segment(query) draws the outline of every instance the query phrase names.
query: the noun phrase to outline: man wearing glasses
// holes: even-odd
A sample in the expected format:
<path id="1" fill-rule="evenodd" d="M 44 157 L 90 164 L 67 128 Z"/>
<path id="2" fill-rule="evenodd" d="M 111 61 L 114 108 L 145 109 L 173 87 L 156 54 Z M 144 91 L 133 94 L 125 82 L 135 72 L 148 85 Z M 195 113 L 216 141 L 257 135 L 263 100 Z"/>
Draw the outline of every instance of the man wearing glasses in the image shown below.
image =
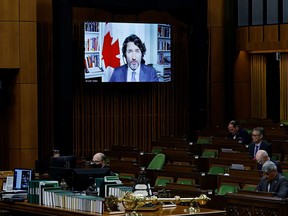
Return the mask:
<path id="1" fill-rule="evenodd" d="M 269 192 L 275 193 L 276 196 L 280 198 L 287 198 L 288 196 L 288 180 L 283 176 L 277 172 L 277 167 L 274 163 L 270 161 L 266 161 L 262 166 L 263 176 L 257 186 L 256 191 Z"/>
<path id="2" fill-rule="evenodd" d="M 262 127 L 257 127 L 253 129 L 252 134 L 252 141 L 249 145 L 248 147 L 248 151 L 251 157 L 254 158 L 255 158 L 257 151 L 261 149 L 261 150 L 265 150 L 268 154 L 270 158 L 272 155 L 272 149 L 271 144 L 270 144 L 266 141 L 263 140 L 264 134 L 264 128 Z"/>

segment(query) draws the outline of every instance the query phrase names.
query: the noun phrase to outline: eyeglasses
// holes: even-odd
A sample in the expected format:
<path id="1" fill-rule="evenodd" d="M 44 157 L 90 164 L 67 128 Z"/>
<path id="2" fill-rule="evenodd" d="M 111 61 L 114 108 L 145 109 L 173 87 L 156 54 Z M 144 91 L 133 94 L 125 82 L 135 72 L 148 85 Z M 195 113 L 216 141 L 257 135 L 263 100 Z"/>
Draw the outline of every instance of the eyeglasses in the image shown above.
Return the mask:
<path id="1" fill-rule="evenodd" d="M 250 136 L 254 137 L 252 136 L 256 137 L 254 136 L 260 136 L 260 134 L 253 134 Z"/>

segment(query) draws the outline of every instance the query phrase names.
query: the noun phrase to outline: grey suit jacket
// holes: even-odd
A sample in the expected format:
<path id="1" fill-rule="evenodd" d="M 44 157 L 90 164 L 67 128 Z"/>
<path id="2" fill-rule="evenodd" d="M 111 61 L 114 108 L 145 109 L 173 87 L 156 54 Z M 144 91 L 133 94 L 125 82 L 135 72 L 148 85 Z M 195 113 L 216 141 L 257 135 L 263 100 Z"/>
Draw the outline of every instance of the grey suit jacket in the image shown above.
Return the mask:
<path id="1" fill-rule="evenodd" d="M 270 183 L 270 188 L 269 192 L 273 192 L 277 194 L 275 195 L 280 198 L 287 198 L 288 196 L 288 181 L 285 177 L 280 174 L 277 174 L 277 175 L 273 181 L 271 182 Z M 269 181 L 268 180 L 265 176 L 263 177 L 262 177 L 256 189 L 258 191 L 268 192 L 267 190 Z"/>

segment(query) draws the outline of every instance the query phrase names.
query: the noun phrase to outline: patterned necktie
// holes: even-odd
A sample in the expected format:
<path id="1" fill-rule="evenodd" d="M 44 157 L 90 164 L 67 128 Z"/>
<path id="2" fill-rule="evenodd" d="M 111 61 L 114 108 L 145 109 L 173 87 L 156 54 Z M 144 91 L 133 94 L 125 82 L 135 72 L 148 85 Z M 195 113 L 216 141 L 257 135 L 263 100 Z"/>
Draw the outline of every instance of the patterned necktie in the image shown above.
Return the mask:
<path id="1" fill-rule="evenodd" d="M 134 71 L 133 70 L 131 78 L 131 82 L 136 82 L 136 77 L 135 79 L 136 72 Z"/>

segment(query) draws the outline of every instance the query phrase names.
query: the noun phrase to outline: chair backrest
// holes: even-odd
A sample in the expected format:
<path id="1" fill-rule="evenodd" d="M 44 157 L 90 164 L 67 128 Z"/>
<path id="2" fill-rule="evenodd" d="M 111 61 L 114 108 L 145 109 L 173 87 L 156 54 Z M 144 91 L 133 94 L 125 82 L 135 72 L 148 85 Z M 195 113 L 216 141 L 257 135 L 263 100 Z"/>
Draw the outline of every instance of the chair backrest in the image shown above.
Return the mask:
<path id="1" fill-rule="evenodd" d="M 158 170 L 162 169 L 165 162 L 165 155 L 162 153 L 160 153 L 154 156 L 154 157 L 149 164 L 147 168 L 148 169 Z"/>
<path id="2" fill-rule="evenodd" d="M 166 183 L 172 183 L 174 179 L 172 178 L 174 177 L 164 176 L 158 176 L 155 181 L 155 185 L 153 186 L 158 186 L 162 187 L 166 186 Z"/>
<path id="3" fill-rule="evenodd" d="M 178 178 L 176 182 L 178 184 L 191 185 L 195 184 L 195 179 L 183 178 Z"/>
<path id="4" fill-rule="evenodd" d="M 204 149 L 202 153 L 202 157 L 217 157 L 218 153 L 218 150 L 212 149 Z"/>
<path id="5" fill-rule="evenodd" d="M 239 186 L 236 185 L 222 184 L 220 187 L 218 192 L 217 195 L 226 195 L 228 193 L 233 193 L 238 191 Z"/>
<path id="6" fill-rule="evenodd" d="M 208 174 L 224 174 L 225 172 L 225 167 L 223 166 L 211 166 L 209 170 Z"/>

